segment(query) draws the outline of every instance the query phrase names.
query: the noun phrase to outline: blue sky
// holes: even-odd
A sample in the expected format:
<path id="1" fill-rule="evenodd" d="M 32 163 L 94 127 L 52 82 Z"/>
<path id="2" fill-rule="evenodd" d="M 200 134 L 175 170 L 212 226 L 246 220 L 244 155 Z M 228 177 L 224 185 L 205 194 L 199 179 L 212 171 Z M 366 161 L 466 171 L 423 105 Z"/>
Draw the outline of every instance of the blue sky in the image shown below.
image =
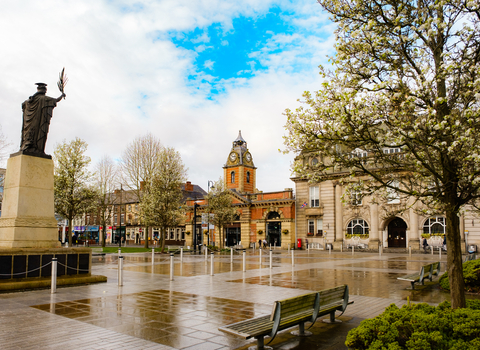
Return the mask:
<path id="1" fill-rule="evenodd" d="M 223 169 L 232 143 L 241 129 L 257 167 L 257 185 L 259 190 L 272 191 L 292 187 L 290 165 L 294 155 L 281 155 L 285 108 L 297 108 L 303 91 L 317 89 L 321 82 L 318 72 L 318 65 L 327 63 L 327 55 L 334 54 L 334 27 L 315 0 L 247 0 L 240 2 L 232 0 L 203 0 L 195 2 L 184 0 L 42 0 L 4 3 L 0 15 L 0 42 L 6 53 L 0 57 L 0 126 L 12 144 L 12 152 L 18 149 L 21 126 L 21 103 L 36 91 L 34 83 L 41 81 L 48 84 L 48 95 L 57 96 L 56 80 L 64 66 L 70 83 L 66 86 L 67 99 L 59 103 L 52 119 L 46 151 L 52 153 L 56 143 L 79 136 L 89 144 L 88 151 L 93 164 L 104 155 L 119 159 L 126 145 L 136 137 L 151 132 L 166 145 L 179 151 L 188 170 L 189 180 L 204 187 L 209 180 L 216 180 L 223 175 Z"/>

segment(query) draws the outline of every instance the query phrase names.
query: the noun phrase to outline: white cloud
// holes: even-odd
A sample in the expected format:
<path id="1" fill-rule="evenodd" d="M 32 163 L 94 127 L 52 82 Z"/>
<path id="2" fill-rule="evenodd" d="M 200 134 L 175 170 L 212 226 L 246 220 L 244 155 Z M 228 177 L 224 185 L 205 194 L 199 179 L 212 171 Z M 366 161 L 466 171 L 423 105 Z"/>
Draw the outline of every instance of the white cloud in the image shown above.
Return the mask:
<path id="1" fill-rule="evenodd" d="M 58 75 L 64 65 L 69 79 L 66 89 L 67 98 L 58 104 L 51 123 L 46 152 L 52 154 L 56 143 L 79 136 L 89 144 L 88 153 L 94 162 L 106 153 L 118 159 L 124 147 L 137 136 L 152 132 L 165 144 L 179 150 L 189 171 L 189 180 L 206 188 L 207 180 L 215 180 L 223 175 L 223 167 L 233 141 L 241 129 L 257 167 L 257 186 L 260 190 L 271 191 L 291 187 L 289 167 L 293 156 L 281 155 L 277 150 L 282 147 L 285 119 L 282 114 L 285 108 L 295 108 L 303 91 L 316 89 L 320 84 L 317 66 L 324 61 L 325 52 L 333 47 L 332 39 L 320 39 L 310 34 L 298 33 L 290 37 L 275 35 L 265 50 L 255 53 L 268 68 L 251 79 L 240 78 L 221 81 L 220 85 L 225 91 L 215 100 L 208 99 L 213 77 L 201 72 L 196 73 L 205 82 L 193 88 L 187 76 L 195 71 L 195 52 L 175 47 L 164 33 L 183 31 L 218 23 L 227 31 L 232 29 L 232 19 L 238 16 L 259 16 L 275 3 L 290 10 L 295 9 L 302 15 L 298 25 L 307 27 L 316 21 L 307 17 L 308 11 L 321 11 L 318 5 L 312 7 L 306 0 L 298 5 L 285 0 L 256 1 L 205 0 L 195 2 L 183 0 L 154 1 L 150 0 L 138 1 L 133 8 L 131 1 L 41 0 L 5 1 L 0 12 L 0 41 L 2 45 L 0 91 L 0 122 L 3 132 L 14 144 L 13 152 L 18 150 L 21 128 L 21 103 L 36 91 L 34 83 L 42 81 L 48 84 L 48 96 L 59 96 L 56 86 Z M 214 62 L 206 61 L 204 67 L 209 68 Z M 202 42 L 208 42 L 208 37 L 201 36 Z M 313 29 L 322 31 L 320 24 Z M 325 21 L 319 13 L 318 21 Z M 277 47 L 280 51 L 272 54 Z"/>

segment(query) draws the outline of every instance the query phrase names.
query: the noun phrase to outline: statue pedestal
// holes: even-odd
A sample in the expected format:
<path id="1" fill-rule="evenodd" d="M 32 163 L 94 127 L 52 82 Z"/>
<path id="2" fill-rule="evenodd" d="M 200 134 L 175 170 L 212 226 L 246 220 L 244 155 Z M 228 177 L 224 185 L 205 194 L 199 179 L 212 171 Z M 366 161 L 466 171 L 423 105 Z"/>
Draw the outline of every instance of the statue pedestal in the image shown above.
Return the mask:
<path id="1" fill-rule="evenodd" d="M 23 155 L 16 155 L 8 159 L 4 187 L 2 214 L 0 221 L 0 248 L 52 248 L 59 247 L 57 222 L 54 215 L 54 167 L 52 159 Z"/>

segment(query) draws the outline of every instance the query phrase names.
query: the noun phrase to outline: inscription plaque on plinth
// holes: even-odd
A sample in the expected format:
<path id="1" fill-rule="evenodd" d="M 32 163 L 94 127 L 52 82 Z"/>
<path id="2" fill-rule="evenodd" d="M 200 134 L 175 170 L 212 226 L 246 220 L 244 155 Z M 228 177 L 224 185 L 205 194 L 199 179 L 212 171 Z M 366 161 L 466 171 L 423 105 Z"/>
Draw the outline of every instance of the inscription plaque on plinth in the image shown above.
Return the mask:
<path id="1" fill-rule="evenodd" d="M 0 220 L 0 248 L 50 248 L 59 247 L 57 223 L 54 214 L 54 165 L 51 159 L 19 154 L 8 159 L 4 185 L 4 192 L 2 210 L 2 216 Z"/>

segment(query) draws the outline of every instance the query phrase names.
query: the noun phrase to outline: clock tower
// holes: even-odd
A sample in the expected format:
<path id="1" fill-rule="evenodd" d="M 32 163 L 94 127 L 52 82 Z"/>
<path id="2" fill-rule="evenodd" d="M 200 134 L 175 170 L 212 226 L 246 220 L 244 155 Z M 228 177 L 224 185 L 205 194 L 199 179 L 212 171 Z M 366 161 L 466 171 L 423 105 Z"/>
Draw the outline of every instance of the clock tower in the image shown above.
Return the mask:
<path id="1" fill-rule="evenodd" d="M 232 148 L 230 152 L 226 163 L 224 167 L 224 181 L 228 189 L 235 190 L 240 193 L 254 193 L 256 185 L 256 168 L 254 165 L 252 156 L 247 147 L 246 141 L 242 138 L 241 131 L 239 131 L 238 137 L 232 144 Z"/>

